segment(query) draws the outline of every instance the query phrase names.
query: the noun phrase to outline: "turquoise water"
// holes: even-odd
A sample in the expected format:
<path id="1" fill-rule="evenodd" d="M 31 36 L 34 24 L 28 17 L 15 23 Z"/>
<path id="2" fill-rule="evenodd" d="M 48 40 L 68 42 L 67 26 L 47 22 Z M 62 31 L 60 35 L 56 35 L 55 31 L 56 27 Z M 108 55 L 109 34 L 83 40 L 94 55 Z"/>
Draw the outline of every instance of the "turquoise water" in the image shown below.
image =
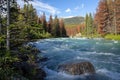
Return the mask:
<path id="1" fill-rule="evenodd" d="M 77 38 L 56 38 L 52 39 L 48 39 L 42 40 L 35 42 L 36 47 L 42 51 L 42 54 L 39 55 L 41 55 L 49 58 L 49 60 L 45 62 L 41 63 L 40 64 L 46 72 L 47 74 L 47 76 L 45 80 L 120 80 L 120 41 L 116 41 L 100 39 L 95 39 Z M 89 61 L 94 65 L 96 72 L 96 74 L 92 75 L 88 74 L 78 75 L 70 75 L 63 72 L 58 72 L 57 69 L 58 65 L 63 63 L 68 62 L 83 61 L 81 60 Z"/>

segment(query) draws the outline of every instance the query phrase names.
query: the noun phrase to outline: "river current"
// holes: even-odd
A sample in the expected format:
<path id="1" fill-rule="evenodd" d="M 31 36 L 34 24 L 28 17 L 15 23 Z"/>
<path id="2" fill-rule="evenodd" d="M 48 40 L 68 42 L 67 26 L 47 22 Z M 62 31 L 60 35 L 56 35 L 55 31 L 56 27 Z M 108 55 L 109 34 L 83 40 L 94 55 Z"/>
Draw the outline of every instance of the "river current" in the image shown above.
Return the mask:
<path id="1" fill-rule="evenodd" d="M 47 78 L 46 76 L 45 80 L 93 80 L 91 77 L 94 77 L 94 80 L 116 80 L 120 80 L 120 41 L 108 40 L 101 39 L 97 38 L 95 39 L 77 38 L 54 38 L 52 39 L 48 39 L 40 40 L 34 43 L 38 49 L 40 49 L 42 53 L 40 53 L 40 56 L 48 57 L 49 59 L 48 61 L 40 63 L 40 64 L 46 72 L 47 74 Z M 63 72 L 65 71 L 59 72 L 57 70 L 58 65 L 66 62 L 70 62 L 83 61 L 81 60 L 89 61 L 94 65 L 96 72 L 96 74 L 92 75 L 88 74 L 78 75 L 70 75 Z"/>

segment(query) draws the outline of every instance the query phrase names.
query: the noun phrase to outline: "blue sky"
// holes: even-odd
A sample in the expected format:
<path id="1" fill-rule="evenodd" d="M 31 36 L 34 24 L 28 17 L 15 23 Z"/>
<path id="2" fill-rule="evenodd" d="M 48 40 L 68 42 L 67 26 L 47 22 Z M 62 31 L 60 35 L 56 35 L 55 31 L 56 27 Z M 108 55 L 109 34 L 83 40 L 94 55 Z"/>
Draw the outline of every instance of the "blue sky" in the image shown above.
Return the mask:
<path id="1" fill-rule="evenodd" d="M 87 12 L 88 13 L 91 13 L 89 12 L 94 13 L 95 13 L 96 9 L 98 5 L 99 0 L 35 0 L 31 2 L 28 3 L 32 3 L 34 7 L 35 8 L 36 8 L 38 15 L 41 15 L 43 11 L 44 13 L 45 11 L 47 19 L 51 13 L 54 17 L 56 15 L 61 18 L 63 17 L 63 18 L 67 17 L 65 18 L 76 16 L 85 16 Z M 22 7 L 23 7 L 24 2 L 21 2 L 21 0 L 18 0 L 18 4 Z"/>

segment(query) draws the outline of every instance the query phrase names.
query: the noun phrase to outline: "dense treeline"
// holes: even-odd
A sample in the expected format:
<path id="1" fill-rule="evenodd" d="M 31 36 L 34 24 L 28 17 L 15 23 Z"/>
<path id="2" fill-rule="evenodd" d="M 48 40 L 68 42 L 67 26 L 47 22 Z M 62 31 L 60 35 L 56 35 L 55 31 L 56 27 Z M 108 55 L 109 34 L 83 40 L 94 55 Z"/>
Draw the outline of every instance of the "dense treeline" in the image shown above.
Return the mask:
<path id="1" fill-rule="evenodd" d="M 36 55 L 36 49 L 34 50 L 31 50 L 31 47 L 24 47 L 23 44 L 25 44 L 30 41 L 37 40 L 35 39 L 40 39 L 54 37 L 67 37 L 66 32 L 64 24 L 64 21 L 56 16 L 55 19 L 53 19 L 51 14 L 49 21 L 46 21 L 46 16 L 44 12 L 43 15 L 38 15 L 36 10 L 28 1 L 30 0 L 23 0 L 28 3 L 25 3 L 23 8 L 20 8 L 16 0 L 0 0 L 0 76 L 0 80 L 7 80 L 14 79 L 14 77 L 18 76 L 25 77 L 29 79 L 34 80 L 34 76 L 38 73 L 34 70 L 34 67 L 30 72 L 26 73 L 24 71 L 26 70 L 16 69 L 16 67 L 12 64 L 17 62 L 18 67 L 20 67 L 20 65 L 18 65 L 23 63 L 28 65 L 33 63 L 34 57 L 34 56 L 32 55 Z M 31 52 L 33 51 L 34 53 L 34 54 Z"/>

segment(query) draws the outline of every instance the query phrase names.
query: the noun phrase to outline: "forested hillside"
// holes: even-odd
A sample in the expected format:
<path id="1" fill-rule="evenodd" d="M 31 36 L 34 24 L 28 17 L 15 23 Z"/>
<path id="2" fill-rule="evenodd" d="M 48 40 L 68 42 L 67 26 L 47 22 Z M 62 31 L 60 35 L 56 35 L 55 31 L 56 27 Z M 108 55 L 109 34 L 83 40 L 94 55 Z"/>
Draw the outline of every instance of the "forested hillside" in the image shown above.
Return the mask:
<path id="1" fill-rule="evenodd" d="M 84 17 L 76 16 L 77 17 L 65 18 L 64 19 L 65 25 L 76 25 L 80 24 L 84 22 Z"/>

